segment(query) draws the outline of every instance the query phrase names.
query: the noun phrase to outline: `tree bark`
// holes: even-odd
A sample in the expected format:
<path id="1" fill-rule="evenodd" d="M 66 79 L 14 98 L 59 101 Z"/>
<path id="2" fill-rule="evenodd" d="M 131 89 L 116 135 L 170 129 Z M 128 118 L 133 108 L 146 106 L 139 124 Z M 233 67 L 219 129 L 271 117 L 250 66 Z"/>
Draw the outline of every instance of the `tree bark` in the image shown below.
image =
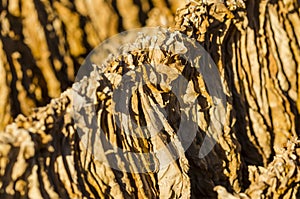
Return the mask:
<path id="1" fill-rule="evenodd" d="M 152 122 L 147 116 L 147 107 L 152 105 L 153 98 L 172 116 L 165 121 L 158 116 L 158 122 L 165 122 L 164 131 L 158 139 L 138 139 L 130 137 L 121 129 L 117 128 L 111 110 L 114 99 L 110 97 L 115 85 L 115 77 L 124 75 L 125 71 L 131 70 L 129 66 L 141 67 L 150 57 L 151 52 L 134 51 L 118 60 L 113 60 L 105 66 L 102 77 L 93 74 L 76 84 L 85 85 L 78 90 L 70 89 L 63 92 L 59 98 L 54 99 L 46 106 L 35 110 L 26 117 L 20 114 L 12 124 L 7 126 L 4 132 L 0 133 L 0 173 L 1 198 L 103 198 L 107 197 L 120 198 L 248 198 L 298 198 L 300 194 L 300 144 L 299 139 L 300 83 L 300 30 L 297 25 L 300 21 L 299 1 L 226 1 L 211 1 L 191 1 L 183 8 L 178 10 L 175 19 L 176 23 L 172 31 L 178 30 L 201 43 L 218 67 L 226 97 L 225 122 L 216 144 L 210 153 L 203 158 L 198 157 L 199 149 L 202 145 L 211 116 L 209 110 L 212 99 L 202 78 L 193 68 L 174 55 L 169 55 L 159 51 L 153 59 L 158 63 L 164 63 L 168 68 L 160 72 L 171 79 L 175 76 L 171 72 L 174 68 L 190 82 L 188 90 L 198 98 L 197 108 L 203 113 L 195 112 L 199 118 L 197 134 L 187 151 L 182 151 L 177 132 L 179 123 L 178 116 L 185 110 L 179 108 L 174 96 L 162 88 L 158 89 L 146 84 L 137 91 L 127 105 L 132 106 L 133 117 L 139 125 Z M 154 151 L 169 142 L 178 143 L 171 146 L 181 157 L 163 169 L 151 170 L 149 161 L 139 163 L 132 161 L 132 167 L 143 165 L 148 172 L 141 173 L 127 172 L 114 169 L 98 161 L 93 154 L 88 152 L 80 139 L 78 131 L 85 132 L 92 130 L 87 124 L 74 123 L 74 94 L 84 96 L 88 94 L 94 97 L 95 116 L 88 108 L 82 108 L 80 113 L 97 118 L 97 124 L 102 128 L 107 139 L 120 148 L 128 151 L 143 152 Z M 20 60 L 20 55 L 11 53 L 7 60 Z M 122 157 L 116 155 L 115 159 L 122 165 Z M 18 72 L 11 79 L 19 79 Z M 32 55 L 28 60 L 37 60 Z M 24 66 L 15 63 L 15 67 Z M 6 41 L 2 35 L 1 42 Z M 158 79 L 160 74 L 155 74 Z"/>

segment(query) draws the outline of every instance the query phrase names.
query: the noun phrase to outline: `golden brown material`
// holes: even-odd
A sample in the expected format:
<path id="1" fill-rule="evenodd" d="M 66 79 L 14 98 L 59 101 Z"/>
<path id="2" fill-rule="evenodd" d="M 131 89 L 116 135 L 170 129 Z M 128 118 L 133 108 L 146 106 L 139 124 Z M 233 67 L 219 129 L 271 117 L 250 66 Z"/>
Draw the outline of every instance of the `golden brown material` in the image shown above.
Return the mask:
<path id="1" fill-rule="evenodd" d="M 173 116 L 164 121 L 160 116 L 154 119 L 163 123 L 165 130 L 159 139 L 133 139 L 116 127 L 111 111 L 114 102 L 110 95 L 118 78 L 126 71 L 132 70 L 132 66 L 143 70 L 143 64 L 149 62 L 151 52 L 137 50 L 107 64 L 102 76 L 91 75 L 80 82 L 83 87 L 75 91 L 70 89 L 63 92 L 59 98 L 53 99 L 47 106 L 34 110 L 27 118 L 21 115 L 0 134 L 0 198 L 148 198 L 300 198 L 300 142 L 298 137 L 300 133 L 299 111 L 300 59 L 300 13 L 299 2 L 295 0 L 285 1 L 220 1 L 211 0 L 207 1 L 191 1 L 183 8 L 178 10 L 175 18 L 176 24 L 172 30 L 178 30 L 190 37 L 198 40 L 209 53 L 219 69 L 226 98 L 225 122 L 222 133 L 212 151 L 204 159 L 197 156 L 205 135 L 205 131 L 210 119 L 208 108 L 211 102 L 209 93 L 203 85 L 203 78 L 190 66 L 186 64 L 173 55 L 158 51 L 152 59 L 157 63 L 164 63 L 167 68 L 162 68 L 159 74 L 153 75 L 166 77 L 170 81 L 179 74 L 185 76 L 190 83 L 187 97 L 195 97 L 199 100 L 197 106 L 203 113 L 197 113 L 203 126 L 198 125 L 197 135 L 188 149 L 184 153 L 175 133 L 178 128 L 180 110 L 174 96 L 165 88 L 158 89 L 149 83 L 140 87 L 129 102 L 132 112 L 132 119 L 139 125 L 151 123 L 153 118 L 147 114 L 148 106 L 153 105 L 153 99 Z M 96 20 L 98 11 L 92 11 L 98 6 L 82 7 L 82 1 L 71 4 L 65 1 L 55 3 L 40 16 L 47 16 L 51 9 L 61 9 L 61 19 L 57 23 L 59 27 L 65 27 L 57 45 L 51 47 L 61 49 L 65 54 L 62 59 L 61 54 L 51 57 L 53 67 L 61 68 L 45 77 L 41 68 L 31 62 L 41 62 L 45 71 L 50 68 L 48 56 L 35 54 L 27 55 L 11 50 L 7 42 L 23 42 L 20 48 L 31 49 L 40 42 L 51 40 L 51 29 L 41 36 L 34 37 L 37 41 L 25 39 L 36 29 L 25 29 L 22 34 L 27 34 L 26 38 L 16 36 L 15 40 L 11 38 L 15 31 L 11 31 L 10 19 L 20 15 L 20 8 L 9 8 L 13 14 L 1 14 L 1 45 L 4 50 L 0 50 L 0 70 L 10 74 L 5 82 L 1 77 L 1 94 L 4 98 L 0 116 L 9 122 L 7 111 L 11 110 L 8 99 L 9 95 L 19 107 L 16 113 L 20 112 L 22 106 L 16 99 L 27 95 L 27 90 L 22 93 L 23 85 L 33 85 L 25 81 L 34 80 L 35 89 L 32 102 L 25 97 L 20 98 L 27 104 L 37 105 L 36 100 L 48 99 L 52 90 L 63 89 L 72 81 L 74 67 L 89 49 L 84 44 L 94 45 L 111 34 L 111 31 L 100 38 L 94 39 L 93 34 L 83 36 L 88 27 L 97 27 L 101 30 L 102 26 L 92 25 Z M 88 93 L 94 97 L 95 115 L 88 108 L 80 110 L 88 117 L 97 117 L 97 124 L 101 126 L 110 142 L 123 149 L 142 152 L 154 151 L 170 140 L 177 144 L 171 147 L 182 157 L 164 169 L 151 171 L 149 162 L 145 161 L 141 163 L 150 172 L 140 173 L 121 172 L 97 161 L 83 146 L 78 135 L 78 129 L 89 131 L 89 126 L 74 123 L 73 97 L 74 91 L 84 96 Z M 132 7 L 132 16 L 124 14 L 126 10 L 112 12 L 125 17 L 122 23 L 125 29 L 153 23 L 150 19 L 139 25 L 137 14 L 137 7 L 132 5 L 132 1 L 122 1 L 122 6 Z M 72 27 L 72 23 L 62 26 L 70 19 L 81 23 L 81 15 L 68 8 L 75 6 L 82 15 L 91 14 L 91 25 Z M 157 1 L 150 1 L 158 8 L 168 5 Z M 35 1 L 25 6 L 39 5 L 48 3 Z M 47 78 L 53 80 L 52 88 L 43 87 L 49 84 Z M 29 79 L 22 78 L 26 71 L 31 75 Z M 120 6 L 121 1 L 113 1 L 112 6 Z M 147 2 L 138 6 L 147 10 Z M 158 17 L 154 8 L 149 14 Z M 117 159 L 122 167 L 122 157 L 115 156 Z M 64 44 L 74 45 L 64 49 Z M 73 65 L 64 64 L 68 59 Z M 153 157 L 158 164 L 161 159 Z M 69 30 L 76 34 L 67 35 Z M 136 162 L 132 162 L 132 167 L 137 166 Z M 117 32 L 124 29 L 112 29 Z M 14 92 L 9 88 L 18 88 Z M 44 10 L 37 6 L 36 10 Z M 167 22 L 168 17 L 161 20 Z M 35 18 L 35 14 L 29 16 Z"/>
<path id="2" fill-rule="evenodd" d="M 64 1 L 56 0 L 52 1 L 22 0 L 3 0 L 0 4 L 0 67 L 1 77 L 0 94 L 1 98 L 0 115 L 0 129 L 3 130 L 5 126 L 20 113 L 28 115 L 31 108 L 45 105 L 49 102 L 51 98 L 59 97 L 61 93 L 73 83 L 75 75 L 87 54 L 104 40 L 118 32 L 147 25 L 152 26 L 162 25 L 166 26 L 174 24 L 173 16 L 177 8 L 183 6 L 185 3 L 179 0 L 161 1 L 152 1 L 116 0 L 108 1 L 102 0 L 84 1 L 80 0 L 70 1 L 68 0 Z"/>
<path id="3" fill-rule="evenodd" d="M 300 177 L 300 172 L 299 168 L 300 162 L 300 141 L 293 139 L 287 143 L 287 147 L 278 152 L 271 163 L 268 164 L 267 168 L 259 166 L 249 166 L 249 179 L 251 183 L 244 193 L 235 194 L 233 195 L 227 192 L 225 188 L 220 186 L 215 187 L 215 189 L 218 193 L 218 198 L 239 198 L 243 199 L 250 198 L 262 198 L 263 196 L 267 197 L 278 198 L 295 198 L 299 197 Z"/>

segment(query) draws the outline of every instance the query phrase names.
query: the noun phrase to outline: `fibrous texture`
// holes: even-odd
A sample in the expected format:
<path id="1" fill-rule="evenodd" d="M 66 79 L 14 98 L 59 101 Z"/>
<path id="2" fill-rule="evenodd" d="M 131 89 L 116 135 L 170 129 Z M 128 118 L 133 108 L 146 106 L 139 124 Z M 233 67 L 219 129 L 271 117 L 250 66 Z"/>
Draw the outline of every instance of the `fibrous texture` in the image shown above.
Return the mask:
<path id="1" fill-rule="evenodd" d="M 177 11 L 175 27 L 170 29 L 173 41 L 181 41 L 180 33 L 201 43 L 216 64 L 225 97 L 222 128 L 217 137 L 207 132 L 213 116 L 210 110 L 214 107 L 212 92 L 208 89 L 208 81 L 190 64 L 168 49 L 172 49 L 172 42 L 158 49 L 146 51 L 137 47 L 126 54 L 109 60 L 104 66 L 95 66 L 93 71 L 43 108 L 36 109 L 28 117 L 20 116 L 0 134 L 0 175 L 1 197 L 6 198 L 21 197 L 28 198 L 159 198 L 299 198 L 300 169 L 299 112 L 300 31 L 297 26 L 300 14 L 298 1 L 245 1 L 189 1 L 185 7 Z M 87 146 L 80 138 L 84 138 L 81 133 L 97 133 L 99 129 L 110 143 L 122 150 L 143 153 L 153 152 L 153 156 L 135 161 L 134 156 L 115 153 L 112 157 L 118 165 L 108 165 L 99 161 L 99 157 L 108 157 L 114 149 L 109 150 L 103 145 L 98 145 L 100 153 L 92 152 L 86 148 L 94 149 L 93 143 Z M 119 117 L 114 113 L 118 108 L 118 100 L 111 95 L 117 88 L 117 83 L 126 75 L 131 80 L 136 80 L 135 90 L 125 89 L 129 94 L 124 103 L 130 110 Z M 189 147 L 184 149 L 184 138 L 180 137 L 179 130 L 183 118 L 196 124 L 196 133 Z M 204 157 L 199 157 L 199 151 L 206 135 L 217 142 L 209 153 Z M 124 129 L 120 128 L 120 124 L 136 129 L 145 139 L 128 135 Z M 74 110 L 79 95 L 91 104 Z M 151 45 L 152 40 L 137 38 L 133 46 Z M 168 156 L 180 157 L 163 168 L 159 167 Z M 153 137 L 151 131 L 138 130 L 145 125 L 161 132 Z M 189 108 L 184 103 L 197 98 L 196 108 L 185 111 Z M 157 149 L 169 147 L 164 158 L 156 155 Z M 173 81 L 179 76 L 184 76 L 187 85 Z M 165 86 L 158 86 L 154 82 L 159 79 Z M 137 173 L 133 171 L 138 168 L 143 168 L 145 172 Z M 171 92 L 174 87 L 179 88 L 179 93 Z M 154 116 L 149 107 L 157 108 Z M 184 132 L 188 138 L 192 128 Z M 75 120 L 83 114 L 84 120 Z M 218 82 L 216 77 L 212 76 L 212 81 Z M 132 160 L 130 165 L 125 164 L 127 160 Z M 162 33 L 157 39 L 167 36 Z M 93 128 L 95 124 L 100 128 Z M 178 99 L 177 94 L 183 97 Z"/>
<path id="2" fill-rule="evenodd" d="M 59 97 L 62 91 L 71 86 L 74 81 L 77 72 L 84 59 L 90 51 L 107 38 L 119 32 L 144 26 L 156 26 L 158 25 L 167 26 L 174 23 L 173 17 L 177 8 L 183 6 L 184 2 L 177 0 L 162 1 L 152 0 L 141 1 L 131 0 L 116 0 L 108 1 L 102 0 L 84 1 L 78 0 L 74 1 L 62 0 L 47 1 L 29 0 L 3 0 L 0 4 L 0 68 L 1 78 L 0 94 L 1 98 L 0 107 L 0 129 L 3 130 L 6 125 L 20 113 L 28 115 L 31 108 L 38 106 L 43 106 L 50 102 L 51 98 Z"/>

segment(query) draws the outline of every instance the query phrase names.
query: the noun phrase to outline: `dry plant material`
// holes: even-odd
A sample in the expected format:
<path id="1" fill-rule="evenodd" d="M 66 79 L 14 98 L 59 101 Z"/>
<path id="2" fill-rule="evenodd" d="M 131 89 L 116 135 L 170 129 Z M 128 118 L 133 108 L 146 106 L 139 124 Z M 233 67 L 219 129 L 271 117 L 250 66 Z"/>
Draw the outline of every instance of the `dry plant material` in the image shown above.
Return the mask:
<path id="1" fill-rule="evenodd" d="M 201 159 L 196 155 L 205 135 L 204 131 L 199 130 L 194 141 L 183 157 L 164 170 L 145 173 L 128 173 L 115 170 L 99 162 L 82 146 L 72 119 L 72 90 L 67 90 L 58 98 L 51 101 L 47 106 L 37 109 L 27 117 L 21 115 L 0 134 L 0 176 L 1 198 L 102 198 L 106 197 L 119 198 L 218 198 L 299 198 L 299 161 L 300 151 L 299 140 L 300 80 L 300 55 L 299 50 L 300 36 L 299 1 L 293 1 L 225 1 L 211 1 L 191 1 L 177 12 L 174 30 L 178 30 L 190 37 L 198 40 L 210 54 L 217 65 L 220 72 L 226 95 L 226 109 L 224 129 L 216 145 L 208 155 Z M 116 131 L 114 122 L 110 114 L 110 107 L 113 102 L 106 87 L 112 88 L 116 77 L 126 70 L 131 70 L 130 66 L 139 67 L 149 58 L 149 52 L 136 51 L 121 58 L 126 63 L 115 60 L 107 64 L 103 77 L 93 76 L 83 79 L 81 83 L 87 86 L 79 92 L 84 95 L 91 91 L 96 98 L 97 118 L 109 140 L 121 148 L 139 151 L 153 151 L 167 140 L 177 136 L 167 131 L 157 140 L 140 140 L 128 138 L 122 131 Z M 158 90 L 149 83 L 135 93 L 130 104 L 136 121 L 145 124 L 150 120 L 145 116 L 146 108 L 154 99 L 174 115 L 167 123 L 175 130 L 178 123 L 176 117 L 178 113 L 176 101 L 171 94 L 164 98 L 168 90 Z M 203 81 L 189 67 L 161 52 L 156 52 L 154 59 L 182 73 L 183 69 L 199 82 Z M 207 91 L 192 81 L 190 90 L 198 96 L 205 96 L 198 106 L 204 108 L 210 101 Z M 11 53 L 13 59 L 2 59 L 4 63 L 15 60 L 22 60 L 19 53 Z M 170 79 L 173 74 L 168 70 L 163 70 Z M 22 73 L 12 74 L 11 80 L 18 76 Z M 10 23 L 1 20 L 2 27 Z M 201 121 L 205 124 L 207 118 L 201 116 Z M 30 56 L 29 61 L 34 61 L 38 58 Z M 0 50 L 0 56 L 6 58 L 5 54 Z M 21 68 L 22 62 L 13 66 Z M 10 96 L 10 92 L 6 89 L 7 93 L 2 95 Z M 138 104 L 143 101 L 144 108 Z M 5 40 L 1 37 L 2 47 Z"/>

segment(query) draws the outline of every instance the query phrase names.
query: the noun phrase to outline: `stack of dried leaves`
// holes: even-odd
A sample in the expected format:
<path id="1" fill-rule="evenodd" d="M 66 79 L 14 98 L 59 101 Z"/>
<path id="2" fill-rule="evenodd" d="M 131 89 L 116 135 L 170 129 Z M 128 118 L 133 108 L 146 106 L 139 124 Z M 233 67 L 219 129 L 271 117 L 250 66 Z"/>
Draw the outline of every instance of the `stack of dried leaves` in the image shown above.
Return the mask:
<path id="1" fill-rule="evenodd" d="M 216 186 L 215 189 L 218 193 L 219 198 L 299 198 L 300 178 L 300 174 L 299 170 L 300 160 L 299 153 L 300 155 L 300 141 L 296 139 L 293 139 L 287 143 L 287 147 L 284 148 L 273 157 L 274 159 L 267 167 L 255 166 L 248 166 L 249 172 L 249 180 L 251 183 L 249 187 L 242 193 L 231 195 L 223 186 Z"/>
<path id="2" fill-rule="evenodd" d="M 51 98 L 59 97 L 61 93 L 72 84 L 79 68 L 87 54 L 104 40 L 111 36 L 123 31 L 144 26 L 158 26 L 156 25 L 168 26 L 174 23 L 174 16 L 177 8 L 183 6 L 184 2 L 180 0 L 145 0 L 141 1 L 131 0 L 114 0 L 110 1 L 104 0 L 98 0 L 88 1 L 76 0 L 72 1 L 68 0 L 38 1 L 34 0 L 2 0 L 0 4 L 0 92 L 1 99 L 0 106 L 0 131 L 19 114 L 28 115 L 31 108 L 38 106 L 43 106 L 50 102 Z"/>
<path id="3" fill-rule="evenodd" d="M 107 64 L 101 76 L 94 73 L 80 82 L 80 89 L 71 89 L 64 92 L 61 97 L 53 100 L 46 107 L 37 109 L 28 117 L 20 116 L 0 134 L 0 174 L 1 198 L 25 197 L 38 198 L 102 198 L 106 197 L 123 198 L 217 198 L 299 198 L 300 170 L 299 116 L 300 106 L 299 76 L 300 66 L 300 33 L 297 25 L 300 21 L 300 9 L 297 1 L 287 1 L 283 2 L 265 1 L 256 3 L 250 0 L 246 2 L 240 1 L 191 1 L 182 9 L 178 10 L 175 29 L 199 41 L 210 54 L 219 69 L 226 97 L 225 124 L 217 143 L 211 152 L 203 158 L 199 158 L 197 153 L 206 135 L 203 126 L 199 126 L 196 136 L 191 145 L 184 153 L 175 131 L 179 128 L 179 114 L 178 102 L 167 88 L 157 88 L 147 83 L 139 87 L 127 104 L 131 107 L 133 122 L 140 125 L 152 122 L 151 117 L 147 117 L 147 106 L 152 106 L 154 101 L 165 109 L 171 117 L 166 121 L 156 116 L 157 122 L 162 122 L 164 130 L 157 139 L 133 139 L 116 126 L 111 110 L 114 100 L 110 95 L 118 78 L 126 72 L 137 68 L 143 71 L 145 64 L 150 64 L 152 59 L 157 63 L 163 63 L 168 68 L 161 68 L 159 73 L 152 73 L 158 78 L 165 77 L 170 83 L 179 74 L 185 76 L 190 83 L 187 90 L 199 99 L 197 106 L 204 114 L 197 113 L 203 125 L 209 122 L 209 112 L 205 109 L 211 102 L 209 93 L 203 85 L 203 79 L 193 68 L 173 55 L 158 51 L 150 56 L 151 52 L 135 51 Z M 168 142 L 177 143 L 172 147 L 181 158 L 165 168 L 151 170 L 148 162 L 137 163 L 133 161 L 132 167 L 142 164 L 148 172 L 141 173 L 121 172 L 98 161 L 86 149 L 80 140 L 78 131 L 90 131 L 86 122 L 82 125 L 73 121 L 74 111 L 74 93 L 84 96 L 90 96 L 94 98 L 95 115 L 85 106 L 80 110 L 85 116 L 97 117 L 97 123 L 103 130 L 110 142 L 123 149 L 140 152 L 154 151 Z M 114 158 L 122 163 L 122 156 Z M 156 162 L 161 163 L 162 159 L 157 158 Z"/>

